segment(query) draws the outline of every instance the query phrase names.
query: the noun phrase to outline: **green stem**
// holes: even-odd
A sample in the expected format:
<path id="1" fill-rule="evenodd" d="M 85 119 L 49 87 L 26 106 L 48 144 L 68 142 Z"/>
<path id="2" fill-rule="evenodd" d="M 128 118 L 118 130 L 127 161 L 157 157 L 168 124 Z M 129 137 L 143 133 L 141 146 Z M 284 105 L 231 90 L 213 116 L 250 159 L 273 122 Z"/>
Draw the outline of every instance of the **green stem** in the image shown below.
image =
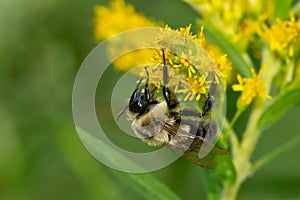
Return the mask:
<path id="1" fill-rule="evenodd" d="M 240 143 L 236 144 L 237 142 L 236 136 L 231 136 L 232 141 L 233 163 L 235 167 L 236 173 L 236 179 L 234 183 L 224 182 L 224 188 L 222 194 L 222 200 L 231 200 L 235 199 L 238 193 L 239 189 L 241 185 L 251 174 L 251 166 L 250 159 L 255 147 L 261 132 L 258 128 L 257 124 L 261 116 L 264 111 L 266 104 L 263 98 L 257 98 L 256 102 L 250 115 L 248 123 L 242 139 Z M 276 74 L 278 72 L 279 66 L 278 62 L 275 61 L 270 53 L 267 48 L 263 48 L 263 57 L 264 59 L 262 63 L 267 65 L 264 74 L 268 75 L 262 78 L 267 91 L 271 90 L 270 89 L 273 78 Z M 232 124 L 234 124 L 234 120 L 240 115 L 237 113 L 233 120 Z"/>
<path id="2" fill-rule="evenodd" d="M 239 109 L 239 111 L 238 109 L 234 116 L 229 125 L 229 128 L 232 129 L 232 128 L 239 117 L 243 111 L 244 110 Z"/>
<path id="3" fill-rule="evenodd" d="M 232 128 L 231 124 L 233 123 L 228 124 L 230 123 L 226 120 L 225 119 L 224 127 L 226 131 L 226 138 L 228 138 L 228 136 L 229 136 L 232 148 L 232 152 L 233 156 L 237 154 L 238 153 L 234 150 L 238 150 L 238 148 L 239 142 L 236 134 Z"/>
<path id="4" fill-rule="evenodd" d="M 290 58 L 286 58 L 285 60 L 286 66 L 286 77 L 283 82 L 282 86 L 285 87 L 292 81 L 293 77 L 294 70 L 295 66 L 295 64 Z"/>
<path id="5" fill-rule="evenodd" d="M 227 119 L 225 120 L 224 125 L 226 135 L 225 137 L 230 139 L 231 144 L 233 152 L 232 151 L 233 155 L 237 153 L 237 152 L 234 151 L 238 149 L 239 142 L 236 134 L 233 129 L 233 126 L 241 114 L 244 110 L 238 110 L 235 114 L 230 123 L 229 123 Z"/>
<path id="6" fill-rule="evenodd" d="M 244 134 L 243 138 L 241 142 L 233 152 L 235 152 L 233 155 L 233 161 L 236 171 L 236 179 L 233 184 L 225 183 L 223 192 L 222 199 L 227 200 L 231 200 L 235 199 L 239 189 L 241 185 L 250 174 L 251 165 L 249 160 L 253 152 L 256 145 L 257 140 L 259 136 L 260 132 L 256 127 L 256 125 L 263 111 L 264 106 L 263 99 L 258 99 L 256 103 L 249 119 L 248 125 Z"/>

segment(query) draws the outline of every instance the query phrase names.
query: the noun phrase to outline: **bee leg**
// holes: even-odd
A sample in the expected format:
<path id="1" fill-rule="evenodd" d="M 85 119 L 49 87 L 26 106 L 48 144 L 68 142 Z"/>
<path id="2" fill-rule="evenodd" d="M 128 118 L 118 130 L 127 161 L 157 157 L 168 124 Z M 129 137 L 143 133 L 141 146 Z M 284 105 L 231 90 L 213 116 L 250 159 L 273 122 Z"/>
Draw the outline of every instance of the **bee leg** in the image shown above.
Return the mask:
<path id="1" fill-rule="evenodd" d="M 157 87 L 153 87 L 155 88 L 150 92 L 149 87 L 149 73 L 147 67 L 145 67 L 146 75 L 146 81 L 144 90 L 144 94 L 146 98 L 147 103 L 150 104 L 157 104 L 158 102 L 158 101 L 154 99 L 155 93 L 157 89 Z"/>
<path id="2" fill-rule="evenodd" d="M 214 98 L 213 100 L 213 95 L 214 95 L 216 90 L 217 84 L 215 81 L 215 79 L 214 79 L 210 87 L 210 88 L 207 99 L 206 100 L 203 107 L 203 111 L 202 116 L 205 116 L 211 109 L 213 104 Z"/>
<path id="3" fill-rule="evenodd" d="M 168 74 L 168 66 L 166 64 L 165 53 L 164 48 L 162 48 L 163 62 L 164 62 L 163 71 L 163 95 L 167 103 L 169 109 L 172 109 L 176 107 L 179 103 L 176 97 L 176 96 L 173 91 L 168 88 L 169 77 Z"/>
<path id="4" fill-rule="evenodd" d="M 155 88 L 152 90 L 151 89 L 150 95 L 150 99 L 149 104 L 157 104 L 158 102 L 155 98 L 155 93 L 157 89 L 157 87 L 153 87 Z"/>
<path id="5" fill-rule="evenodd" d="M 145 67 L 146 75 L 146 79 L 144 91 L 144 94 L 146 98 L 147 103 L 149 104 L 150 100 L 151 96 L 150 98 L 149 84 L 148 86 L 149 82 L 149 73 L 147 67 Z"/>
<path id="6" fill-rule="evenodd" d="M 213 97 L 212 96 L 208 96 L 208 97 L 205 102 L 203 107 L 203 111 L 202 116 L 204 116 L 210 111 L 213 104 Z"/>

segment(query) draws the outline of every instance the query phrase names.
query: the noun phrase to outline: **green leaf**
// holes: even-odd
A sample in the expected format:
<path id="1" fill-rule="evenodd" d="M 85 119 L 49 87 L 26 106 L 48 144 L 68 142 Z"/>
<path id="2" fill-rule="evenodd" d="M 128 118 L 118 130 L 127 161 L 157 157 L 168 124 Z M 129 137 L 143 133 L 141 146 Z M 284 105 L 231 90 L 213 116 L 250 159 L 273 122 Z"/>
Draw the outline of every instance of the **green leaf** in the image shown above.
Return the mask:
<path id="1" fill-rule="evenodd" d="M 281 118 L 286 112 L 286 111 L 299 102 L 300 102 L 300 88 L 297 88 L 293 89 L 287 90 L 281 93 L 278 97 L 273 100 L 271 104 L 267 107 L 265 111 L 262 115 L 260 119 L 259 118 L 258 127 L 259 129 L 263 128 L 267 128 L 271 126 Z"/>
<path id="2" fill-rule="evenodd" d="M 170 199 L 181 199 L 166 186 L 157 180 L 156 178 L 149 174 L 138 174 L 126 173 L 113 170 L 111 171 L 126 184 L 139 193 L 143 198 L 148 199 L 163 199 L 161 200 Z M 100 155 L 106 158 L 109 162 L 114 163 L 122 163 L 123 166 L 127 166 L 130 169 L 136 169 L 138 166 L 125 157 L 91 134 L 90 134 L 79 128 L 77 130 L 83 143 L 89 146 L 91 152 L 93 152 L 93 156 L 96 157 Z"/>
<path id="3" fill-rule="evenodd" d="M 291 6 L 293 2 L 293 0 L 276 0 L 275 5 L 274 18 L 278 18 L 283 19 L 287 17 L 288 17 L 289 11 L 290 13 Z"/>
<path id="4" fill-rule="evenodd" d="M 198 22 L 197 23 L 202 25 L 204 26 L 204 30 L 211 36 L 216 45 L 220 47 L 224 52 L 228 54 L 228 56 L 234 65 L 238 70 L 240 74 L 241 74 L 245 77 L 251 77 L 251 71 L 249 66 L 245 60 L 244 60 L 239 51 L 221 32 L 214 27 L 208 23 L 201 19 L 200 19 L 196 21 Z"/>
<path id="5" fill-rule="evenodd" d="M 70 166 L 70 167 L 80 181 L 80 183 L 84 188 L 89 195 L 89 199 L 93 200 L 104 199 L 121 199 L 122 195 L 115 183 L 112 179 L 111 176 L 103 165 L 101 165 L 92 158 L 86 151 L 82 145 L 80 139 L 73 134 L 70 134 L 70 130 L 73 130 L 74 124 L 70 123 L 61 129 L 54 132 L 56 139 Z"/>
<path id="6" fill-rule="evenodd" d="M 175 200 L 180 199 L 179 197 L 168 188 L 151 175 L 149 174 L 133 174 L 116 171 L 112 172 L 125 183 L 140 194 L 142 196 L 146 199 L 152 200 L 153 199 L 158 199 L 167 200 L 165 199 Z"/>
<path id="7" fill-rule="evenodd" d="M 260 159 L 255 162 L 252 167 L 251 171 L 254 173 L 270 162 L 277 157 L 282 154 L 286 152 L 300 143 L 300 135 L 297 136 L 284 144 L 283 144 L 272 151 L 264 156 Z"/>

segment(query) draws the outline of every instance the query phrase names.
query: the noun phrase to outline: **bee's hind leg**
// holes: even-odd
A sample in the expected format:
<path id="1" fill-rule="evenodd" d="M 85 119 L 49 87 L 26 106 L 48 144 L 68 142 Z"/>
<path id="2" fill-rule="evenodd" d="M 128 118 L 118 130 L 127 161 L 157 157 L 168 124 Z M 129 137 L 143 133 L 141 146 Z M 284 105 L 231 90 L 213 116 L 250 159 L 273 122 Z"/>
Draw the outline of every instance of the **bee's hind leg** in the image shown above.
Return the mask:
<path id="1" fill-rule="evenodd" d="M 163 95 L 167 103 L 169 109 L 172 109 L 177 107 L 179 103 L 177 98 L 174 92 L 168 88 L 169 77 L 168 72 L 168 66 L 166 64 L 165 53 L 164 48 L 162 48 L 162 52 L 164 65 L 163 68 Z"/>

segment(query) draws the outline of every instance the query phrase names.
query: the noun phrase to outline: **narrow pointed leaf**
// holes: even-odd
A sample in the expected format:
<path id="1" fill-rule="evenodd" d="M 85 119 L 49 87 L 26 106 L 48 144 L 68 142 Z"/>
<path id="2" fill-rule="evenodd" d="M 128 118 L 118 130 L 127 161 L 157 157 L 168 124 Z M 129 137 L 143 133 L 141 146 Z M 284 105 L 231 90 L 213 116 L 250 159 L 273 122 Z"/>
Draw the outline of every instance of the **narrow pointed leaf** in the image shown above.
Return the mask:
<path id="1" fill-rule="evenodd" d="M 117 177 L 141 195 L 145 199 L 159 199 L 163 200 L 168 199 L 181 199 L 165 185 L 158 180 L 153 176 L 149 174 L 140 174 L 126 173 L 113 170 L 112 171 Z M 84 141 L 84 145 L 88 143 L 89 147 L 94 149 L 90 150 L 94 153 L 92 154 L 97 154 L 103 156 L 112 163 L 118 162 L 131 168 L 135 169 L 137 166 L 128 159 L 113 149 L 112 149 L 107 145 L 92 135 L 77 127 L 77 131 L 79 132 L 80 138 Z M 97 155 L 92 155 L 95 156 Z"/>
<path id="2" fill-rule="evenodd" d="M 113 171 L 114 174 L 127 185 L 129 186 L 137 192 L 146 199 L 153 200 L 153 199 L 164 200 L 179 200 L 180 198 L 162 183 L 157 180 L 156 178 L 149 174 L 134 174 L 121 172 L 117 171 Z"/>
<path id="3" fill-rule="evenodd" d="M 264 166 L 269 163 L 277 157 L 282 154 L 285 153 L 300 143 L 300 137 L 299 135 L 297 136 L 284 144 L 283 144 L 272 151 L 264 156 L 262 158 L 255 162 L 252 168 L 252 172 L 254 173 L 260 169 Z"/>
<path id="4" fill-rule="evenodd" d="M 288 90 L 284 92 L 275 99 L 273 101 L 268 107 L 263 114 L 260 119 L 258 123 L 258 128 L 267 128 L 271 126 L 281 118 L 287 111 L 289 109 L 300 101 L 300 88 L 296 88 L 294 89 Z"/>

